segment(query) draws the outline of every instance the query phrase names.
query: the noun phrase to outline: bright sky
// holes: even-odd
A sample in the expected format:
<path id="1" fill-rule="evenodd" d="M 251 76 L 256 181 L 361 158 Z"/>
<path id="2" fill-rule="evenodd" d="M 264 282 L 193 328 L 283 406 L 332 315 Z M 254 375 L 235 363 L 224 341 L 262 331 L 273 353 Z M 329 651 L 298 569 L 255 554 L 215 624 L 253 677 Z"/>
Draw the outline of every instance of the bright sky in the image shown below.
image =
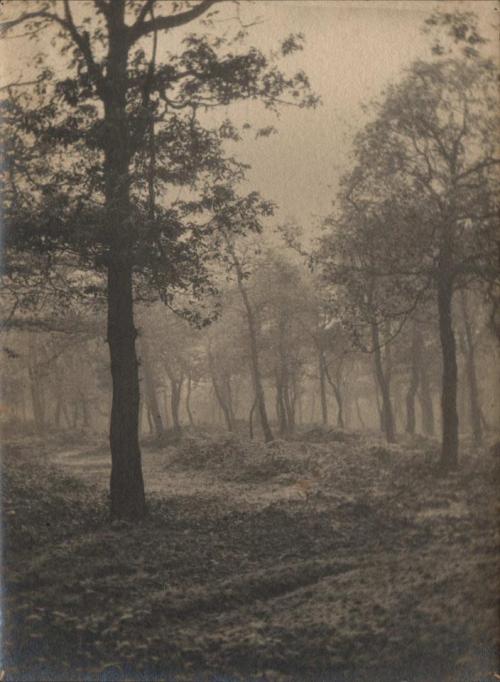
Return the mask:
<path id="1" fill-rule="evenodd" d="M 347 165 L 351 138 L 364 120 L 360 105 L 376 97 L 389 82 L 398 80 L 404 68 L 417 58 L 429 58 L 429 41 L 420 31 L 423 21 L 436 7 L 474 11 L 480 16 L 482 32 L 491 38 L 494 51 L 498 54 L 498 37 L 493 27 L 499 5 L 492 0 L 461 1 L 401 0 L 261 0 L 253 2 L 244 1 L 239 5 L 243 21 L 254 21 L 258 16 L 261 21 L 250 29 L 249 43 L 267 50 L 277 47 L 281 39 L 291 33 L 302 32 L 306 40 L 305 49 L 286 61 L 287 70 L 303 69 L 308 75 L 314 90 L 322 99 L 322 105 L 315 110 L 284 108 L 278 121 L 253 102 L 218 112 L 217 117 L 235 117 L 237 121 L 249 120 L 257 127 L 274 123 L 280 131 L 278 135 L 255 140 L 253 134 L 233 148 L 236 156 L 252 165 L 249 177 L 251 186 L 279 205 L 278 220 L 294 217 L 306 227 L 315 221 L 312 216 L 328 212 L 338 178 Z M 18 73 L 20 66 L 34 51 L 23 39 L 3 43 L 4 75 Z M 221 3 L 220 17 L 234 15 L 233 3 Z M 88 3 L 72 0 L 76 15 Z M 172 37 L 167 35 L 164 44 L 173 45 Z M 7 3 L 6 11 L 15 5 Z M 197 30 L 193 23 L 189 30 Z"/>

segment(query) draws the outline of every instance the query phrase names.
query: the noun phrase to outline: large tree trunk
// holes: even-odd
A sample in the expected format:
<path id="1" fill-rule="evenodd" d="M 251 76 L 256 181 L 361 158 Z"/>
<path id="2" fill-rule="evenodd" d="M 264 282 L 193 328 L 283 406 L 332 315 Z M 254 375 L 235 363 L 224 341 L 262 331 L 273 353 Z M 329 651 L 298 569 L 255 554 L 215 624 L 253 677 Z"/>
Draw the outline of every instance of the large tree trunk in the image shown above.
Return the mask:
<path id="1" fill-rule="evenodd" d="M 482 443 L 483 436 L 482 425 L 482 418 L 477 377 L 473 331 L 470 319 L 465 290 L 461 290 L 461 304 L 465 334 L 462 348 L 465 359 L 465 363 L 469 392 L 470 414 L 470 419 L 474 442 L 478 445 Z"/>
<path id="2" fill-rule="evenodd" d="M 415 402 L 420 379 L 421 351 L 421 336 L 417 326 L 418 322 L 414 322 L 412 332 L 411 355 L 411 361 L 410 378 L 406 398 L 406 432 L 410 434 L 414 434 L 416 425 Z"/>
<path id="3" fill-rule="evenodd" d="M 138 432 L 139 388 L 138 365 L 135 346 L 136 330 L 134 324 L 133 310 L 132 265 L 133 237 L 131 233 L 130 179 L 129 166 L 131 155 L 126 105 L 128 46 L 125 31 L 125 4 L 121 2 L 110 3 L 109 40 L 107 67 L 107 87 L 104 94 L 105 116 L 105 155 L 104 166 L 105 200 L 109 232 L 108 275 L 107 289 L 108 307 L 107 339 L 110 351 L 113 396 L 111 413 L 110 440 L 112 463 L 110 492 L 112 517 L 135 521 L 144 517 L 146 510 Z"/>
<path id="4" fill-rule="evenodd" d="M 139 388 L 138 366 L 135 348 L 136 331 L 134 326 L 132 306 L 132 275 L 131 268 L 122 263 L 113 262 L 109 267 L 108 276 L 108 341 L 110 349 L 113 394 L 111 415 L 110 438 L 112 461 L 111 484 L 111 515 L 116 518 L 132 520 L 140 520 L 145 514 L 146 510 L 138 432 Z"/>
<path id="5" fill-rule="evenodd" d="M 441 402 L 442 412 L 442 444 L 440 464 L 444 471 L 455 470 L 458 465 L 458 424 L 457 401 L 457 373 L 456 344 L 452 321 L 452 280 L 448 275 L 442 274 L 438 281 L 438 301 L 439 327 L 442 355 L 443 369 Z"/>
<path id="6" fill-rule="evenodd" d="M 390 387 L 386 378 L 386 374 L 383 367 L 378 328 L 376 324 L 371 325 L 374 359 L 375 373 L 378 385 L 380 389 L 382 401 L 381 412 L 382 422 L 387 442 L 391 443 L 395 442 L 395 435 L 394 420 L 390 395 Z"/>

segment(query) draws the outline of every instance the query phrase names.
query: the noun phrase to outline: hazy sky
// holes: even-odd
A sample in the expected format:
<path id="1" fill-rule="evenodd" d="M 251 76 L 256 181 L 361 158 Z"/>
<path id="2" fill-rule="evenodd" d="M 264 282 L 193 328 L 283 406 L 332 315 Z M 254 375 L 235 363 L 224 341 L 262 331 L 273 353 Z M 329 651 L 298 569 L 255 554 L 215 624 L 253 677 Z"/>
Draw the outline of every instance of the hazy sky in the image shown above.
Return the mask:
<path id="1" fill-rule="evenodd" d="M 306 225 L 312 214 L 321 215 L 328 211 L 337 179 L 348 162 L 350 141 L 363 122 L 361 104 L 375 98 L 388 83 L 399 79 L 402 71 L 415 59 L 429 56 L 429 39 L 420 32 L 423 21 L 437 7 L 471 9 L 481 15 L 483 31 L 496 38 L 491 29 L 497 4 L 493 2 L 436 2 L 413 0 L 397 2 L 313 0 L 274 0 L 255 3 L 253 11 L 262 17 L 263 23 L 253 30 L 259 44 L 266 45 L 293 31 L 302 31 L 306 38 L 305 49 L 294 57 L 294 64 L 306 71 L 316 92 L 321 95 L 323 105 L 314 110 L 284 109 L 278 123 L 279 135 L 240 146 L 240 156 L 252 165 L 251 181 L 264 193 L 276 200 L 280 206 L 280 217 L 294 216 Z"/>
<path id="2" fill-rule="evenodd" d="M 283 109 L 278 121 L 253 102 L 218 112 L 217 117 L 234 116 L 240 121 L 247 119 L 258 127 L 274 123 L 280 131 L 278 135 L 255 140 L 253 134 L 235 147 L 235 155 L 253 166 L 249 175 L 251 186 L 279 204 L 278 219 L 295 217 L 305 225 L 312 223 L 311 215 L 323 215 L 328 211 L 338 177 L 347 166 L 350 140 L 363 121 L 360 105 L 379 95 L 385 85 L 400 78 L 402 70 L 416 58 L 429 56 L 429 41 L 420 31 L 423 21 L 436 7 L 471 9 L 481 16 L 482 32 L 493 38 L 494 50 L 498 49 L 498 39 L 492 27 L 499 4 L 490 0 L 467 2 L 433 2 L 429 0 L 339 0 L 261 0 L 251 3 L 245 0 L 240 4 L 242 20 L 249 21 L 260 18 L 260 23 L 250 29 L 249 43 L 267 50 L 278 46 L 281 39 L 293 32 L 304 32 L 306 42 L 304 50 L 285 61 L 287 70 L 303 69 L 310 78 L 313 89 L 322 97 L 322 105 L 315 110 Z M 3 44 L 4 72 L 17 73 L 22 62 L 27 61 L 34 48 L 22 39 Z M 221 19 L 234 13 L 234 4 L 222 2 L 220 11 Z M 72 0 L 76 15 L 87 4 L 81 0 Z M 164 45 L 172 46 L 172 37 L 166 36 Z M 189 30 L 197 30 L 193 23 Z M 7 3 L 6 10 L 14 6 Z"/>

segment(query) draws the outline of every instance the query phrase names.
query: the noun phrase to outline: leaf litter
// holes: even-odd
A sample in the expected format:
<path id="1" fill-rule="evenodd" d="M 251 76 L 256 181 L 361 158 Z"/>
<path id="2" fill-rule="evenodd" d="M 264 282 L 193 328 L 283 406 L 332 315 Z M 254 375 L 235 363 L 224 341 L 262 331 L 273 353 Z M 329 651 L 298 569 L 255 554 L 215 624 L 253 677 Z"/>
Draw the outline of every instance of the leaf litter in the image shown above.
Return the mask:
<path id="1" fill-rule="evenodd" d="M 461 471 L 444 478 L 436 474 L 437 445 L 431 440 L 401 438 L 401 443 L 388 447 L 375 435 L 349 434 L 316 426 L 293 440 L 278 440 L 266 445 L 227 434 L 192 433 L 174 444 L 144 448 L 144 475 L 150 499 L 150 517 L 137 527 L 107 519 L 107 455 L 105 446 L 90 442 L 84 448 L 57 442 L 34 443 L 22 438 L 4 448 L 5 581 L 5 665 L 9 680 L 156 679 L 297 680 L 368 681 L 491 680 L 494 671 L 498 632 L 497 590 L 498 584 L 498 466 L 490 451 L 463 447 Z"/>

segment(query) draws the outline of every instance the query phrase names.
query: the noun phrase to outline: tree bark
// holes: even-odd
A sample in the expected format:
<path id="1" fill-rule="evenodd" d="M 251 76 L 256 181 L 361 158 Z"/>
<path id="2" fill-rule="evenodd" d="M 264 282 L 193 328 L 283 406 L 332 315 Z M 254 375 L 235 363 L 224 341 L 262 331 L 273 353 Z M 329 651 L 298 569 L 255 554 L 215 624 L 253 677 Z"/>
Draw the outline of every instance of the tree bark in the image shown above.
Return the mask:
<path id="1" fill-rule="evenodd" d="M 395 436 L 394 421 L 391 401 L 390 396 L 390 388 L 383 367 L 378 328 L 377 325 L 372 323 L 371 328 L 374 353 L 374 361 L 376 378 L 380 389 L 382 400 L 382 408 L 381 406 L 382 415 L 383 429 L 385 433 L 387 442 L 391 443 L 395 442 Z"/>
<path id="2" fill-rule="evenodd" d="M 110 349 L 112 382 L 113 392 L 110 431 L 110 440 L 112 460 L 111 485 L 111 517 L 135 521 L 144 517 L 146 510 L 138 432 L 139 391 L 138 364 L 135 349 L 135 340 L 136 332 L 133 321 L 132 302 L 132 269 L 124 264 L 113 262 L 108 270 L 108 341 Z"/>
<path id="3" fill-rule="evenodd" d="M 442 445 L 440 463 L 441 469 L 446 472 L 458 468 L 458 424 L 457 401 L 457 373 L 456 344 L 452 321 L 452 280 L 445 270 L 441 274 L 438 280 L 438 300 L 439 328 L 443 367 L 441 404 L 442 410 Z"/>
<path id="4" fill-rule="evenodd" d="M 109 229 L 108 276 L 107 296 L 108 304 L 107 340 L 109 344 L 113 393 L 110 430 L 110 442 L 112 462 L 110 491 L 111 495 L 111 515 L 115 518 L 137 521 L 144 517 L 146 509 L 138 433 L 139 388 L 138 365 L 135 346 L 136 330 L 134 324 L 133 308 L 132 265 L 133 238 L 131 234 L 130 178 L 129 167 L 131 152 L 126 108 L 128 44 L 125 22 L 125 3 L 120 0 L 109 5 L 107 75 L 104 96 L 105 128 L 106 132 L 104 162 L 105 204 Z"/>
<path id="5" fill-rule="evenodd" d="M 466 292 L 461 289 L 460 296 L 465 336 L 462 349 L 464 354 L 469 393 L 470 415 L 470 421 L 474 442 L 479 445 L 481 444 L 483 439 L 482 420 L 482 416 L 479 393 L 476 366 L 475 351 L 473 333 L 467 302 Z"/>

